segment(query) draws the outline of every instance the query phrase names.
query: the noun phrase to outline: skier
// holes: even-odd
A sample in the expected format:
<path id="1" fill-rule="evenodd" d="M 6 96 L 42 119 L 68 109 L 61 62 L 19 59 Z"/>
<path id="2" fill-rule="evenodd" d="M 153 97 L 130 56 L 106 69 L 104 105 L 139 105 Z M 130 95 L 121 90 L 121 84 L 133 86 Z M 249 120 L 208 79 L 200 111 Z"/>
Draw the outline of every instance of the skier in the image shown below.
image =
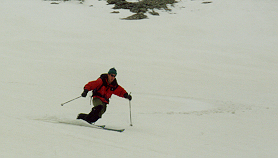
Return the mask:
<path id="1" fill-rule="evenodd" d="M 131 100 L 132 96 L 127 93 L 125 89 L 118 85 L 116 78 L 117 72 L 115 68 L 111 68 L 108 72 L 108 74 L 102 74 L 97 80 L 89 82 L 84 86 L 84 90 L 82 94 L 81 95 L 82 97 L 86 97 L 89 91 L 93 91 L 93 96 L 92 94 L 93 100 L 93 106 L 92 110 L 89 114 L 85 114 L 81 113 L 78 115 L 77 119 L 82 119 L 86 121 L 91 124 L 97 121 L 105 113 L 107 106 L 108 103 L 109 105 L 109 98 L 110 98 L 112 94 Z"/>

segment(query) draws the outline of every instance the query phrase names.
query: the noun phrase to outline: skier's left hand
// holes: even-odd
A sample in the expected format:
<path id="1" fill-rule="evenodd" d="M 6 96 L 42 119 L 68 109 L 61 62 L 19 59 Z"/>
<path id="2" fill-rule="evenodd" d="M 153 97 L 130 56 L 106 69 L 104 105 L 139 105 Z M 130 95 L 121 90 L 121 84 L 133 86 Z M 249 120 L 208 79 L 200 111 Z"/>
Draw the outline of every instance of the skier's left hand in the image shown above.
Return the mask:
<path id="1" fill-rule="evenodd" d="M 132 100 L 132 96 L 127 93 L 125 93 L 124 96 L 124 98 L 126 98 L 130 100 Z"/>

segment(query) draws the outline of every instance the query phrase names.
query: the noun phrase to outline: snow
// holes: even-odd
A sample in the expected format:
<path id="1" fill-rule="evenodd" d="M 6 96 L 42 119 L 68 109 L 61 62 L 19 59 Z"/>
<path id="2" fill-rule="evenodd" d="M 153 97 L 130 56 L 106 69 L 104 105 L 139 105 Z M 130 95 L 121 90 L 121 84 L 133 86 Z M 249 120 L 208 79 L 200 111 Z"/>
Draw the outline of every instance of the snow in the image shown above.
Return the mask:
<path id="1" fill-rule="evenodd" d="M 148 15 L 148 19 L 131 21 L 121 19 L 133 14 L 127 10 L 119 10 L 120 14 L 112 14 L 112 6 L 103 1 L 86 0 L 83 5 L 76 1 L 49 4 L 53 1 L 27 0 L 0 1 L 0 20 L 1 24 L 0 35 L 0 92 L 1 96 L 0 113 L 1 126 L 0 133 L 0 156 L 4 158 L 19 157 L 23 158 L 48 157 L 71 158 L 78 157 L 160 157 L 194 158 L 199 157 L 230 158 L 278 157 L 278 104 L 278 57 L 277 53 L 278 47 L 278 0 L 232 0 L 228 1 L 214 0 L 210 3 L 204 5 L 201 0 L 182 0 L 175 4 L 171 12 L 156 10 L 161 16 Z M 100 74 L 108 71 L 113 66 L 118 70 L 117 80 L 128 92 L 132 92 L 133 99 L 131 103 L 133 126 L 129 126 L 129 101 L 113 96 L 106 112 L 97 123 L 110 127 L 127 129 L 122 133 L 108 131 L 87 127 L 85 123 L 75 119 L 78 113 L 90 111 L 89 97 L 78 99 L 62 106 L 60 104 L 81 95 L 84 84 L 98 78 Z"/>

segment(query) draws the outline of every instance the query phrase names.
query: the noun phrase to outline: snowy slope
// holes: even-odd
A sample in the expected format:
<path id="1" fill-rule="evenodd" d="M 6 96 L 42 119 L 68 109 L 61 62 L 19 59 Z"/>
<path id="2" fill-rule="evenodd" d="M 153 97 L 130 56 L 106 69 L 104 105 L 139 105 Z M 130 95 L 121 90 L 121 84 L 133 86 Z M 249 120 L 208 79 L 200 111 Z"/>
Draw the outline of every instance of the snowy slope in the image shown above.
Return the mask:
<path id="1" fill-rule="evenodd" d="M 0 35 L 0 88 L 1 100 L 0 156 L 7 158 L 20 157 L 24 158 L 37 157 L 141 157 L 193 157 L 229 157 L 233 158 L 278 157 L 278 123 L 277 119 L 278 83 L 278 28 L 278 2 L 274 0 L 257 1 L 249 0 L 234 0 L 228 1 L 214 0 L 208 4 L 204 4 L 200 1 L 183 0 L 171 7 L 171 12 L 156 10 L 161 16 L 148 15 L 149 19 L 134 21 L 119 20 L 133 14 L 126 10 L 119 10 L 120 14 L 111 14 L 113 5 L 106 5 L 105 1 L 86 0 L 84 4 L 75 1 L 53 4 L 49 1 L 31 0 L 0 1 L 0 20 L 1 24 Z M 120 133 L 85 127 L 85 122 L 74 120 L 79 112 L 90 112 L 89 97 L 76 100 L 62 107 L 61 104 L 80 95 L 85 84 L 89 81 L 97 79 L 101 73 L 107 72 L 113 66 L 118 70 L 117 80 L 128 92 L 132 92 L 132 116 L 133 126 L 129 127 L 129 104 L 127 100 L 113 96 L 106 112 L 98 124 L 104 124 L 110 127 L 127 129 Z M 79 125 L 71 125 L 57 122 L 64 122 Z"/>

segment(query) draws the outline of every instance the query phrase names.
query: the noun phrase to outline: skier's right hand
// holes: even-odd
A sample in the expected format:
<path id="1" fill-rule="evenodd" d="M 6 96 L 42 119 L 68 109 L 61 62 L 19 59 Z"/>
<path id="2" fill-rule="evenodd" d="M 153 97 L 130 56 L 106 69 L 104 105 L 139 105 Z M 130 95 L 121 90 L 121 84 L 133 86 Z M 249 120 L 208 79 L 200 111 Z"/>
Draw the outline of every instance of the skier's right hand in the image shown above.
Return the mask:
<path id="1" fill-rule="evenodd" d="M 86 97 L 88 92 L 87 88 L 86 90 L 85 88 L 83 92 L 81 95 L 82 97 Z"/>

